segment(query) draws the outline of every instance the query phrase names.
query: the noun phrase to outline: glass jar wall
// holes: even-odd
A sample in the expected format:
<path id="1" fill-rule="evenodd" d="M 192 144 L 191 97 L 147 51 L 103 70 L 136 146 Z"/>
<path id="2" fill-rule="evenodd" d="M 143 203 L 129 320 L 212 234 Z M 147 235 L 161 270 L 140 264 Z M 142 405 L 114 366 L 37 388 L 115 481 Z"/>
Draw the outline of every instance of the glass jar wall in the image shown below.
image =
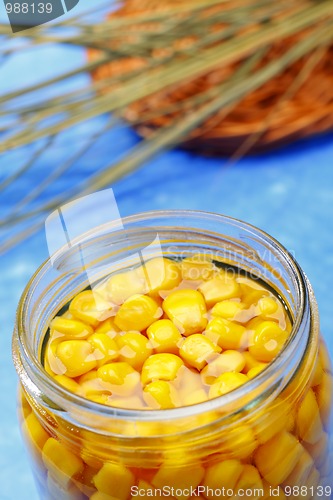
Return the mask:
<path id="1" fill-rule="evenodd" d="M 212 214 L 189 212 L 152 212 L 124 219 L 124 227 L 115 222 L 77 240 L 71 248 L 63 248 L 39 269 L 28 285 L 20 302 L 13 342 L 14 362 L 20 378 L 19 412 L 23 435 L 31 454 L 34 473 L 41 499 L 90 499 L 94 500 L 171 497 L 180 500 L 190 498 L 298 498 L 331 498 L 332 478 L 330 454 L 332 379 L 331 366 L 325 345 L 320 336 L 318 314 L 312 290 L 305 276 L 293 258 L 271 237 L 248 225 L 232 219 Z M 57 383 L 44 369 L 42 363 L 44 340 L 51 320 L 79 292 L 113 272 L 158 255 L 179 259 L 200 253 L 220 264 L 240 269 L 248 276 L 259 279 L 276 292 L 287 308 L 293 327 L 288 341 L 281 352 L 265 370 L 243 386 L 223 396 L 196 405 L 164 410 L 129 410 L 109 407 L 80 397 Z"/>

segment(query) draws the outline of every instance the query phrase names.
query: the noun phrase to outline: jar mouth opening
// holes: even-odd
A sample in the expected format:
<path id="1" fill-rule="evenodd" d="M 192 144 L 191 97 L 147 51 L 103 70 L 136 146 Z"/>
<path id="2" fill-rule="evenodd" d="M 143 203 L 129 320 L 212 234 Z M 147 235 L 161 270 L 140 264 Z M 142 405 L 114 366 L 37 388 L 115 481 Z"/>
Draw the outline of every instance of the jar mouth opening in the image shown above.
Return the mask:
<path id="1" fill-rule="evenodd" d="M 287 342 L 279 354 L 260 374 L 240 387 L 231 392 L 213 399 L 193 405 L 167 409 L 150 410 L 117 408 L 94 402 L 69 391 L 55 381 L 43 368 L 24 335 L 27 318 L 27 304 L 40 278 L 52 267 L 49 258 L 42 264 L 29 281 L 22 295 L 17 312 L 17 327 L 14 333 L 14 362 L 20 377 L 33 382 L 35 386 L 46 392 L 48 397 L 58 402 L 65 401 L 73 405 L 77 408 L 109 418 L 119 420 L 164 421 L 179 419 L 218 410 L 237 407 L 237 401 L 242 401 L 246 395 L 253 394 L 252 402 L 277 379 L 279 374 L 292 372 L 292 364 L 296 353 L 303 356 L 309 340 L 309 323 L 310 319 L 309 306 L 309 290 L 312 297 L 311 288 L 305 276 L 294 257 L 275 239 L 263 231 L 248 223 L 243 222 L 231 217 L 208 212 L 185 210 L 169 210 L 167 211 L 150 211 L 123 218 L 122 223 L 126 226 L 138 223 L 143 223 L 148 220 L 152 222 L 162 219 L 184 220 L 188 221 L 200 219 L 202 223 L 217 224 L 223 224 L 244 230 L 258 238 L 273 248 L 288 266 L 288 270 L 293 274 L 293 279 L 297 287 L 297 308 L 289 338 Z M 97 227 L 93 231 L 94 235 L 104 233 L 105 229 L 119 228 L 119 220 L 106 225 Z M 76 239 L 73 244 L 89 239 L 92 235 L 92 230 Z M 60 249 L 59 255 L 66 250 Z M 251 398 L 248 398 L 248 404 L 251 404 Z"/>

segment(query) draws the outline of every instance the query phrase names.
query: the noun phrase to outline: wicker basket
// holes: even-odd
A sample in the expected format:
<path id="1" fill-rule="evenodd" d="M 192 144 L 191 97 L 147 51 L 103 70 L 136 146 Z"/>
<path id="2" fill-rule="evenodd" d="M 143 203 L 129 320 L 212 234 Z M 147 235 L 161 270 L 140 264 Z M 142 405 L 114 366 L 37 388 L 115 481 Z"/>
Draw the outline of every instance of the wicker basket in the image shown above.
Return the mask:
<path id="1" fill-rule="evenodd" d="M 333 128 L 333 46 L 323 50 L 310 75 L 294 92 L 286 93 L 304 66 L 305 60 L 301 60 L 257 90 L 249 94 L 236 106 L 228 111 L 222 109 L 203 123 L 198 129 L 194 130 L 182 145 L 184 148 L 207 155 L 229 155 L 261 152 L 303 138 L 329 130 Z M 176 118 L 181 117 L 181 110 L 140 121 L 140 118 L 147 114 L 182 101 L 186 98 L 199 94 L 204 90 L 226 81 L 228 77 L 236 68 L 236 64 L 228 67 L 222 65 L 209 73 L 166 89 L 134 103 L 127 108 L 124 114 L 125 119 L 134 126 L 139 134 L 144 137 L 149 137 L 153 131 L 162 126 L 168 125 Z M 134 38 L 130 31 L 139 29 L 134 20 L 136 15 L 150 10 L 168 10 L 168 6 L 174 2 L 168 0 L 163 3 L 150 0 L 126 0 L 125 4 L 117 11 L 111 14 L 112 17 L 133 16 L 133 23 L 126 33 L 126 39 Z M 144 68 L 147 60 L 137 57 L 129 57 L 100 67 L 93 72 L 93 78 L 97 80 L 116 75 L 123 74 L 130 70 Z M 262 64 L 277 57 L 288 49 L 295 41 L 295 37 L 286 39 L 270 48 Z M 193 43 L 193 37 L 188 37 L 177 41 L 178 46 Z M 151 57 L 161 57 L 161 49 L 157 49 L 152 52 Z M 96 57 L 96 51 L 90 51 L 90 57 Z M 139 28 L 150 29 L 148 24 Z M 306 36 L 305 32 L 297 36 Z M 214 9 L 222 9 L 221 5 Z"/>

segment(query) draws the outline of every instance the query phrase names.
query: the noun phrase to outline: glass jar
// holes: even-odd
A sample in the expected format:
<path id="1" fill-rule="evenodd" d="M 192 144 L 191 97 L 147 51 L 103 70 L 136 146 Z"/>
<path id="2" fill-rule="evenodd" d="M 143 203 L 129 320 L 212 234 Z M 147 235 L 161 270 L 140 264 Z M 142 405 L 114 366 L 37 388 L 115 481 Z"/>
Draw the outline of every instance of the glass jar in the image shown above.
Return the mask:
<path id="1" fill-rule="evenodd" d="M 287 498 L 331 498 L 332 478 L 330 451 L 332 392 L 332 371 L 327 351 L 319 332 L 318 310 L 311 286 L 295 260 L 276 240 L 248 224 L 223 216 L 200 212 L 169 211 L 145 213 L 99 227 L 64 247 L 43 264 L 30 281 L 20 301 L 13 341 L 14 362 L 20 379 L 19 415 L 23 434 L 31 455 L 33 470 L 42 500 L 53 499 L 127 500 L 134 498 L 158 498 L 164 496 L 179 500 L 191 498 Z M 180 258 L 200 253 L 228 266 L 234 266 L 275 290 L 289 312 L 293 327 L 290 337 L 282 351 L 265 370 L 243 386 L 221 397 L 195 405 L 167 410 L 133 410 L 112 408 L 85 399 L 68 391 L 47 374 L 42 365 L 43 342 L 51 319 L 80 291 L 115 270 L 123 268 L 137 260 L 153 257 L 161 249 L 164 256 Z"/>

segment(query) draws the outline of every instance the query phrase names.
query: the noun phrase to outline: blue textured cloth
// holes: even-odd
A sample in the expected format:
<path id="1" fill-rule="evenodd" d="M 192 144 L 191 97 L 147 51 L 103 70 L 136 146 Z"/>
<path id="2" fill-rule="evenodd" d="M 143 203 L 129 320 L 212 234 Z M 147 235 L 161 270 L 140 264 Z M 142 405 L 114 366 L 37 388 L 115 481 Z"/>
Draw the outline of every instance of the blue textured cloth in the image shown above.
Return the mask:
<path id="1" fill-rule="evenodd" d="M 333 350 L 332 306 L 333 260 L 333 147 L 332 134 L 304 142 L 264 156 L 243 159 L 235 165 L 229 165 L 225 160 L 203 158 L 178 150 L 166 153 L 148 163 L 136 173 L 116 183 L 113 187 L 122 216 L 148 210 L 182 208 L 203 210 L 226 214 L 249 222 L 268 232 L 293 252 L 313 285 L 319 305 L 323 332 L 332 354 Z M 16 306 L 23 288 L 34 271 L 48 255 L 43 232 L 11 251 L 1 259 L 0 317 L 1 333 L 0 366 L 1 429 L 0 436 L 0 500 L 36 500 L 37 496 L 16 418 L 15 398 L 17 381 L 11 358 L 11 338 Z M 16 56 L 1 67 L 0 92 L 9 90 L 72 67 L 74 57 L 79 65 L 85 55 L 78 49 L 50 46 Z M 0 196 L 0 214 L 6 213 L 11 205 L 32 189 L 38 179 L 48 169 L 55 168 L 59 159 L 70 153 L 72 141 L 76 141 L 79 134 L 87 134 L 93 126 L 102 124 L 105 117 L 71 131 L 59 145 L 58 155 L 46 156 L 32 175 Z M 94 172 L 97 158 L 117 158 L 125 149 L 138 141 L 136 135 L 126 127 L 119 127 L 93 149 L 67 176 L 67 183 L 75 184 L 86 175 Z M 14 171 L 22 160 L 25 151 L 9 153 L 1 158 L 1 179 L 10 171 Z M 84 83 L 84 78 L 67 86 Z"/>

